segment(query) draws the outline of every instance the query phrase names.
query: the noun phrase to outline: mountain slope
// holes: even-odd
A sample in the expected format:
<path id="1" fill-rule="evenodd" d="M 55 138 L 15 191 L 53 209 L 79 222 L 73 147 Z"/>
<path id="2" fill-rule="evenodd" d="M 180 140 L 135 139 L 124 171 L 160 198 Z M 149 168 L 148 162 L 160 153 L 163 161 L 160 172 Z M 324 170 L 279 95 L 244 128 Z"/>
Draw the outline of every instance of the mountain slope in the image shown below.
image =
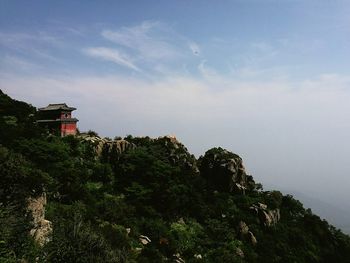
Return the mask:
<path id="1" fill-rule="evenodd" d="M 154 139 L 149 137 L 135 138 L 131 136 L 113 140 L 99 137 L 93 133 L 61 138 L 49 135 L 35 125 L 35 109 L 27 105 L 13 100 L 0 92 L 0 122 L 1 126 L 0 153 L 0 256 L 0 262 L 17 262 L 21 260 L 45 262 L 344 262 L 350 262 L 350 238 L 318 217 L 291 196 L 275 191 L 262 191 L 261 185 L 256 183 L 251 175 L 246 174 L 242 159 L 237 155 L 219 147 L 209 150 L 197 160 L 176 138 L 167 136 Z M 16 111 L 17 104 L 31 110 Z"/>

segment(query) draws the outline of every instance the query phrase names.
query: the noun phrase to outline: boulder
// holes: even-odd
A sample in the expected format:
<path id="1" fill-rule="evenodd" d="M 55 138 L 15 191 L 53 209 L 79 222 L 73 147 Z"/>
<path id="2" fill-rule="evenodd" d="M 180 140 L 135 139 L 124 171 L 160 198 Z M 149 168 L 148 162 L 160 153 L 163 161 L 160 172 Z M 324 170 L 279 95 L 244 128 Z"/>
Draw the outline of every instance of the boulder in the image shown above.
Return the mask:
<path id="1" fill-rule="evenodd" d="M 144 235 L 140 235 L 139 237 L 139 241 L 144 245 L 146 245 L 150 243 L 151 243 L 151 242 L 150 238 Z"/>
<path id="2" fill-rule="evenodd" d="M 243 194 L 247 191 L 251 191 L 255 189 L 255 183 L 252 176 L 247 175 L 243 163 L 242 159 L 237 155 L 224 149 L 220 148 L 213 148 L 206 152 L 204 156 L 200 157 L 198 161 L 199 165 L 200 173 L 206 180 L 209 186 L 215 190 L 229 192 L 235 192 Z"/>
<path id="3" fill-rule="evenodd" d="M 31 213 L 33 220 L 33 227 L 30 231 L 30 234 L 34 239 L 40 246 L 44 246 L 45 244 L 51 240 L 52 227 L 52 223 L 49 221 L 45 219 L 45 207 L 47 203 L 46 195 L 44 192 L 43 194 L 35 198 L 31 197 L 27 199 L 27 211 Z"/>
<path id="4" fill-rule="evenodd" d="M 276 208 L 277 209 L 271 209 L 269 210 L 266 204 L 259 203 L 251 206 L 250 208 L 258 217 L 260 221 L 264 226 L 269 227 L 276 225 L 279 222 L 280 218 L 280 209 Z"/>
<path id="5" fill-rule="evenodd" d="M 244 221 L 240 221 L 239 224 L 238 228 L 239 230 L 239 234 L 240 232 L 241 236 L 248 234 L 249 228 L 245 222 Z"/>
<path id="6" fill-rule="evenodd" d="M 174 254 L 173 255 L 174 262 L 179 263 L 185 263 L 185 260 L 180 257 L 182 256 L 178 253 Z"/>
<path id="7" fill-rule="evenodd" d="M 236 248 L 236 252 L 235 250 L 236 255 L 240 257 L 240 258 L 244 258 L 244 253 L 240 248 Z"/>
<path id="8" fill-rule="evenodd" d="M 249 240 L 249 241 L 252 245 L 256 245 L 257 244 L 257 240 L 253 233 L 250 231 L 248 226 L 244 221 L 240 221 L 238 227 L 238 231 L 242 240 L 243 239 Z"/>
<path id="9" fill-rule="evenodd" d="M 256 245 L 257 244 L 257 240 L 253 233 L 250 231 L 248 231 L 248 236 L 250 241 L 252 245 Z"/>

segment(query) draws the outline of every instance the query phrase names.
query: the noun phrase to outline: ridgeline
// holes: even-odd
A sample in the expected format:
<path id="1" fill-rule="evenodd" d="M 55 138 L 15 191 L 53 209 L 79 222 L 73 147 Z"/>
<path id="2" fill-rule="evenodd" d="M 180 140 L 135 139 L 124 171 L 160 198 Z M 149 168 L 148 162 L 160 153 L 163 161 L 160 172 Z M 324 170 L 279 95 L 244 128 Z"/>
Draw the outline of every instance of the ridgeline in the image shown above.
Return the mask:
<path id="1" fill-rule="evenodd" d="M 318 217 L 291 196 L 277 191 L 264 191 L 261 184 L 255 182 L 252 176 L 246 173 L 242 159 L 237 155 L 221 148 L 212 148 L 197 160 L 175 137 L 167 136 L 153 139 L 148 137 L 101 138 L 94 132 L 61 137 L 50 134 L 36 123 L 38 112 L 33 106 L 13 99 L 0 91 L 0 262 L 150 262 L 254 262 L 313 263 L 350 262 L 350 237 Z"/>

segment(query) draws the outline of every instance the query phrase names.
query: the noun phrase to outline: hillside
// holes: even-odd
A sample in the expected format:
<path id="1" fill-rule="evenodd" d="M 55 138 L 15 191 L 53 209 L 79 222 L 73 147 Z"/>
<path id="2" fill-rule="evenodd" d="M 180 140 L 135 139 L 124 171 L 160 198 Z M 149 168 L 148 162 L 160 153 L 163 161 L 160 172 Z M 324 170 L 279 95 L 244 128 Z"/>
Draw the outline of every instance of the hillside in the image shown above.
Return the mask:
<path id="1" fill-rule="evenodd" d="M 156 138 L 128 136 L 124 138 L 101 138 L 93 132 L 61 138 L 51 135 L 36 125 L 36 109 L 28 104 L 14 100 L 0 91 L 0 262 L 201 262 L 308 262 L 350 262 L 350 237 L 317 216 L 290 195 L 284 195 L 278 191 L 264 191 L 262 185 L 246 172 L 242 160 L 238 155 L 219 147 L 210 149 L 197 159 L 175 137 L 167 136 Z"/>

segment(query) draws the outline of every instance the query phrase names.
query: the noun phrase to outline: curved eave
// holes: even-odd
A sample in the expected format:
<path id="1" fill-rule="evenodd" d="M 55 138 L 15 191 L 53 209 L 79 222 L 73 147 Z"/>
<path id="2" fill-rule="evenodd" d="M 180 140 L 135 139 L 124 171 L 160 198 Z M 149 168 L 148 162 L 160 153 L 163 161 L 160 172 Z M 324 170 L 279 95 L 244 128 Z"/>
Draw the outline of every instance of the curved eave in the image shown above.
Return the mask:
<path id="1" fill-rule="evenodd" d="M 48 108 L 44 107 L 46 108 L 40 108 L 37 110 L 42 111 L 47 111 L 45 112 L 50 111 L 66 111 L 70 112 L 76 110 L 76 108 L 70 107 L 64 107 L 52 109 Z"/>
<path id="2" fill-rule="evenodd" d="M 71 119 L 66 118 L 68 119 L 63 119 L 47 120 L 37 120 L 38 123 L 51 123 L 53 122 L 74 123 L 78 122 L 79 120 L 75 118 L 69 118 Z"/>

